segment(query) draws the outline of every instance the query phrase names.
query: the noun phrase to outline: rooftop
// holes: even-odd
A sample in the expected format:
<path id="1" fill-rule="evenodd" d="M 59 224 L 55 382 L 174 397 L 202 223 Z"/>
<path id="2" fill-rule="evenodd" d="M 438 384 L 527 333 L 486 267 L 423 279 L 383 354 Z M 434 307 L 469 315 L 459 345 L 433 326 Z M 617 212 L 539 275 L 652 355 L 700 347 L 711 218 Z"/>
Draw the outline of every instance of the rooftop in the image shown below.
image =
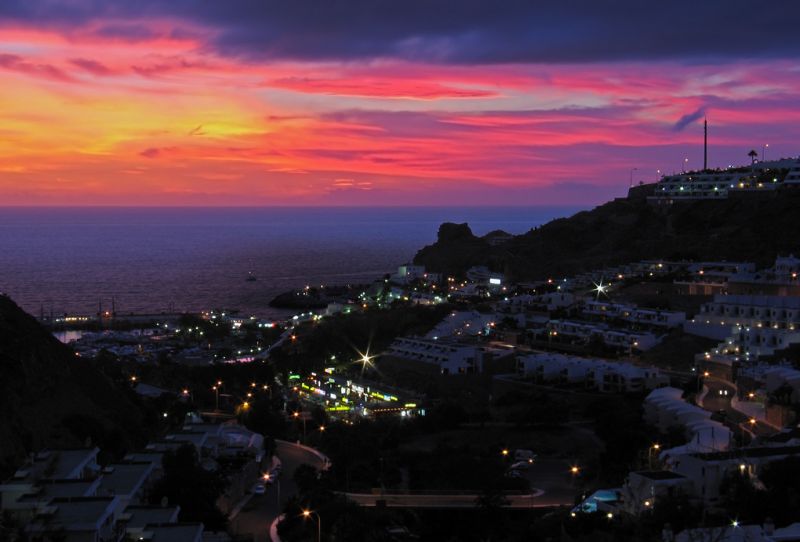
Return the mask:
<path id="1" fill-rule="evenodd" d="M 150 524 L 145 527 L 145 533 L 150 533 L 151 537 L 148 539 L 152 542 L 195 542 L 202 539 L 203 529 L 203 525 L 199 523 L 163 523 L 161 524 Z"/>
<path id="2" fill-rule="evenodd" d="M 722 461 L 735 459 L 758 458 L 777 456 L 786 456 L 800 454 L 800 446 L 794 446 L 784 447 L 774 446 L 772 447 L 746 448 L 731 451 L 721 452 L 699 453 L 691 454 L 695 457 L 709 461 Z"/>
<path id="3" fill-rule="evenodd" d="M 126 524 L 126 528 L 131 529 L 142 529 L 149 524 L 167 524 L 177 522 L 178 514 L 181 507 L 139 506 L 129 506 L 125 509 L 125 513 L 131 515 Z"/>
<path id="4" fill-rule="evenodd" d="M 101 479 L 98 494 L 103 495 L 131 495 L 136 493 L 145 482 L 152 472 L 154 467 L 152 463 L 146 462 L 136 462 L 132 463 L 123 463 L 110 465 L 109 472 L 104 471 L 103 475 Z"/>
<path id="5" fill-rule="evenodd" d="M 73 498 L 54 498 L 46 510 L 52 512 L 52 516 L 42 521 L 35 521 L 29 526 L 33 530 L 49 530 L 62 528 L 66 530 L 94 530 L 112 513 L 116 502 L 116 497 L 77 497 Z"/>
<path id="6" fill-rule="evenodd" d="M 653 480 L 662 480 L 679 479 L 686 478 L 682 475 L 674 472 L 668 471 L 661 470 L 657 471 L 636 471 L 635 474 Z"/>

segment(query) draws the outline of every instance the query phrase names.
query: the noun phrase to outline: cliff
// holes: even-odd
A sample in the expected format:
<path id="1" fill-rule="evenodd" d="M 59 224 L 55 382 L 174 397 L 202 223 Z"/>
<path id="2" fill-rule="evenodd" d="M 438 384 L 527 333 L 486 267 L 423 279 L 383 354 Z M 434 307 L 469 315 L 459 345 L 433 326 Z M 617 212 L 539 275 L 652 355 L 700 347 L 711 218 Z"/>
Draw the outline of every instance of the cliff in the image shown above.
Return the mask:
<path id="1" fill-rule="evenodd" d="M 649 206 L 643 198 L 618 199 L 568 218 L 557 219 L 493 247 L 485 238 L 476 237 L 466 224 L 444 224 L 440 227 L 437 242 L 420 250 L 414 258 L 415 263 L 424 265 L 431 271 L 459 275 L 472 265 L 486 265 L 517 280 L 541 279 L 551 276 L 563 276 L 595 268 L 650 258 L 707 260 L 754 261 L 760 265 L 770 265 L 777 254 L 800 253 L 800 191 L 785 190 L 766 198 L 738 198 L 719 201 L 695 201 L 666 206 Z"/>

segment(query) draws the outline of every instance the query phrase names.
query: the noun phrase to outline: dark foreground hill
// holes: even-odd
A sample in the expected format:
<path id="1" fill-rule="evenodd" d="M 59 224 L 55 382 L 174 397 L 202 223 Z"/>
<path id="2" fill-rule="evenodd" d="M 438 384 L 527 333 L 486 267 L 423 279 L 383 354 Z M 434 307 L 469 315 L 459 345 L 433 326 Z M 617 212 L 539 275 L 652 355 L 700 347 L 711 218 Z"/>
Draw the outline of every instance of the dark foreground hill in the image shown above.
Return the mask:
<path id="1" fill-rule="evenodd" d="M 8 297 L 0 295 L 0 480 L 24 459 L 25 454 L 46 447 L 79 447 L 90 443 L 109 451 L 122 450 L 142 440 L 142 417 L 129 391 L 116 385 L 88 361 L 75 356 L 71 349 L 58 341 L 32 317 L 23 311 Z"/>
<path id="2" fill-rule="evenodd" d="M 567 218 L 557 219 L 500 244 L 490 244 L 489 240 L 474 236 L 467 224 L 444 223 L 440 228 L 437 242 L 420 250 L 413 261 L 424 265 L 431 271 L 460 274 L 473 265 L 485 265 L 518 280 L 558 277 L 605 266 L 652 258 L 705 260 L 754 261 L 760 265 L 769 265 L 778 254 L 800 253 L 800 190 L 785 190 L 766 200 L 756 197 L 711 201 L 686 202 L 669 206 L 651 206 L 642 199 L 619 199 Z"/>

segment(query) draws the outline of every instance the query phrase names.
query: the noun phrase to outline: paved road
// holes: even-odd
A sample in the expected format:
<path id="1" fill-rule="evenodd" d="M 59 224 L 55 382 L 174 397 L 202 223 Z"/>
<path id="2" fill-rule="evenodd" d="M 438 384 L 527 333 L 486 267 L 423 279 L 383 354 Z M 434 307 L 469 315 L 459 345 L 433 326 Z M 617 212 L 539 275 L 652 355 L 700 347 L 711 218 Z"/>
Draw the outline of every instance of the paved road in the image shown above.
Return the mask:
<path id="1" fill-rule="evenodd" d="M 320 458 L 307 450 L 286 442 L 278 441 L 276 445 L 276 455 L 282 460 L 282 472 L 278 481 L 267 487 L 266 493 L 262 495 L 255 495 L 232 522 L 233 533 L 242 534 L 252 534 L 255 542 L 262 542 L 270 540 L 268 533 L 270 524 L 282 511 L 283 505 L 288 499 L 296 494 L 297 490 L 293 480 L 295 471 L 300 465 L 307 464 L 311 465 L 318 469 L 323 467 Z"/>
<path id="2" fill-rule="evenodd" d="M 475 508 L 478 495 L 415 495 L 395 494 L 391 495 L 365 494 L 347 494 L 348 499 L 364 507 L 375 507 L 378 500 L 384 500 L 387 507 L 413 508 L 434 508 L 438 509 L 451 508 Z M 521 508 L 548 507 L 552 505 L 539 501 L 540 495 L 511 495 L 506 497 L 507 503 L 506 507 L 513 508 Z"/>
<path id="3" fill-rule="evenodd" d="M 570 472 L 571 465 L 567 460 L 552 458 L 540 458 L 535 461 L 528 470 L 524 472 L 524 477 L 529 480 L 534 493 L 533 498 L 529 495 L 513 495 L 508 497 L 509 507 L 516 508 L 567 506 L 574 505 L 575 496 L 581 492 Z M 382 496 L 375 494 L 350 494 L 348 498 L 363 506 L 375 506 L 377 500 L 385 499 L 387 507 L 450 508 L 465 508 L 474 507 L 477 495 L 416 495 L 386 495 Z"/>
<path id="4" fill-rule="evenodd" d="M 578 482 L 570 472 L 571 463 L 563 459 L 539 457 L 523 475 L 530 481 L 530 487 L 539 489 L 544 492 L 540 497 L 536 497 L 535 501 L 543 506 L 573 505 L 575 496 L 582 492 Z"/>

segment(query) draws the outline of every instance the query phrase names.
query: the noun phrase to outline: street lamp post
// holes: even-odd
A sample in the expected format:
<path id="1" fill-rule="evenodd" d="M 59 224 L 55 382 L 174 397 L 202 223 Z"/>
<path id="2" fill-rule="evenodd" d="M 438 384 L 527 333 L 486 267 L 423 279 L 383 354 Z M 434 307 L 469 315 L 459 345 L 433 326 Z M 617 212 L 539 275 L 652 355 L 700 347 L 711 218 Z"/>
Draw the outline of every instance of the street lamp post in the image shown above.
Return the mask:
<path id="1" fill-rule="evenodd" d="M 281 489 L 280 482 L 280 478 L 276 476 L 275 478 L 275 482 L 277 494 L 276 499 L 276 505 L 280 508 L 280 493 Z M 272 475 L 268 472 L 263 475 L 264 482 L 268 482 L 272 479 Z"/>
<path id="2" fill-rule="evenodd" d="M 218 380 L 214 386 L 212 388 L 215 392 L 215 410 L 219 412 L 219 391 L 223 384 L 223 381 L 219 380 Z"/>
<path id="3" fill-rule="evenodd" d="M 649 447 L 648 454 L 648 468 L 652 470 L 652 459 L 654 449 L 656 451 L 660 450 L 660 444 L 656 443 L 655 443 Z"/>
<path id="4" fill-rule="evenodd" d="M 302 514 L 304 518 L 308 518 L 312 516 L 312 515 L 316 516 L 317 521 L 318 531 L 317 542 L 321 542 L 321 519 L 318 513 L 308 510 L 302 510 Z"/>
<path id="5" fill-rule="evenodd" d="M 632 187 L 633 183 L 633 173 L 639 169 L 635 167 L 630 169 L 630 177 L 629 188 Z"/>
<path id="6" fill-rule="evenodd" d="M 769 146 L 768 142 L 767 144 L 764 144 L 762 148 L 762 162 L 766 161 L 765 160 L 765 156 L 766 148 L 770 147 Z"/>
<path id="7" fill-rule="evenodd" d="M 303 443 L 307 442 L 306 441 L 306 419 L 305 415 L 302 416 L 303 426 Z M 301 413 L 300 412 L 296 412 L 292 415 L 296 418 L 300 418 L 301 417 Z"/>

